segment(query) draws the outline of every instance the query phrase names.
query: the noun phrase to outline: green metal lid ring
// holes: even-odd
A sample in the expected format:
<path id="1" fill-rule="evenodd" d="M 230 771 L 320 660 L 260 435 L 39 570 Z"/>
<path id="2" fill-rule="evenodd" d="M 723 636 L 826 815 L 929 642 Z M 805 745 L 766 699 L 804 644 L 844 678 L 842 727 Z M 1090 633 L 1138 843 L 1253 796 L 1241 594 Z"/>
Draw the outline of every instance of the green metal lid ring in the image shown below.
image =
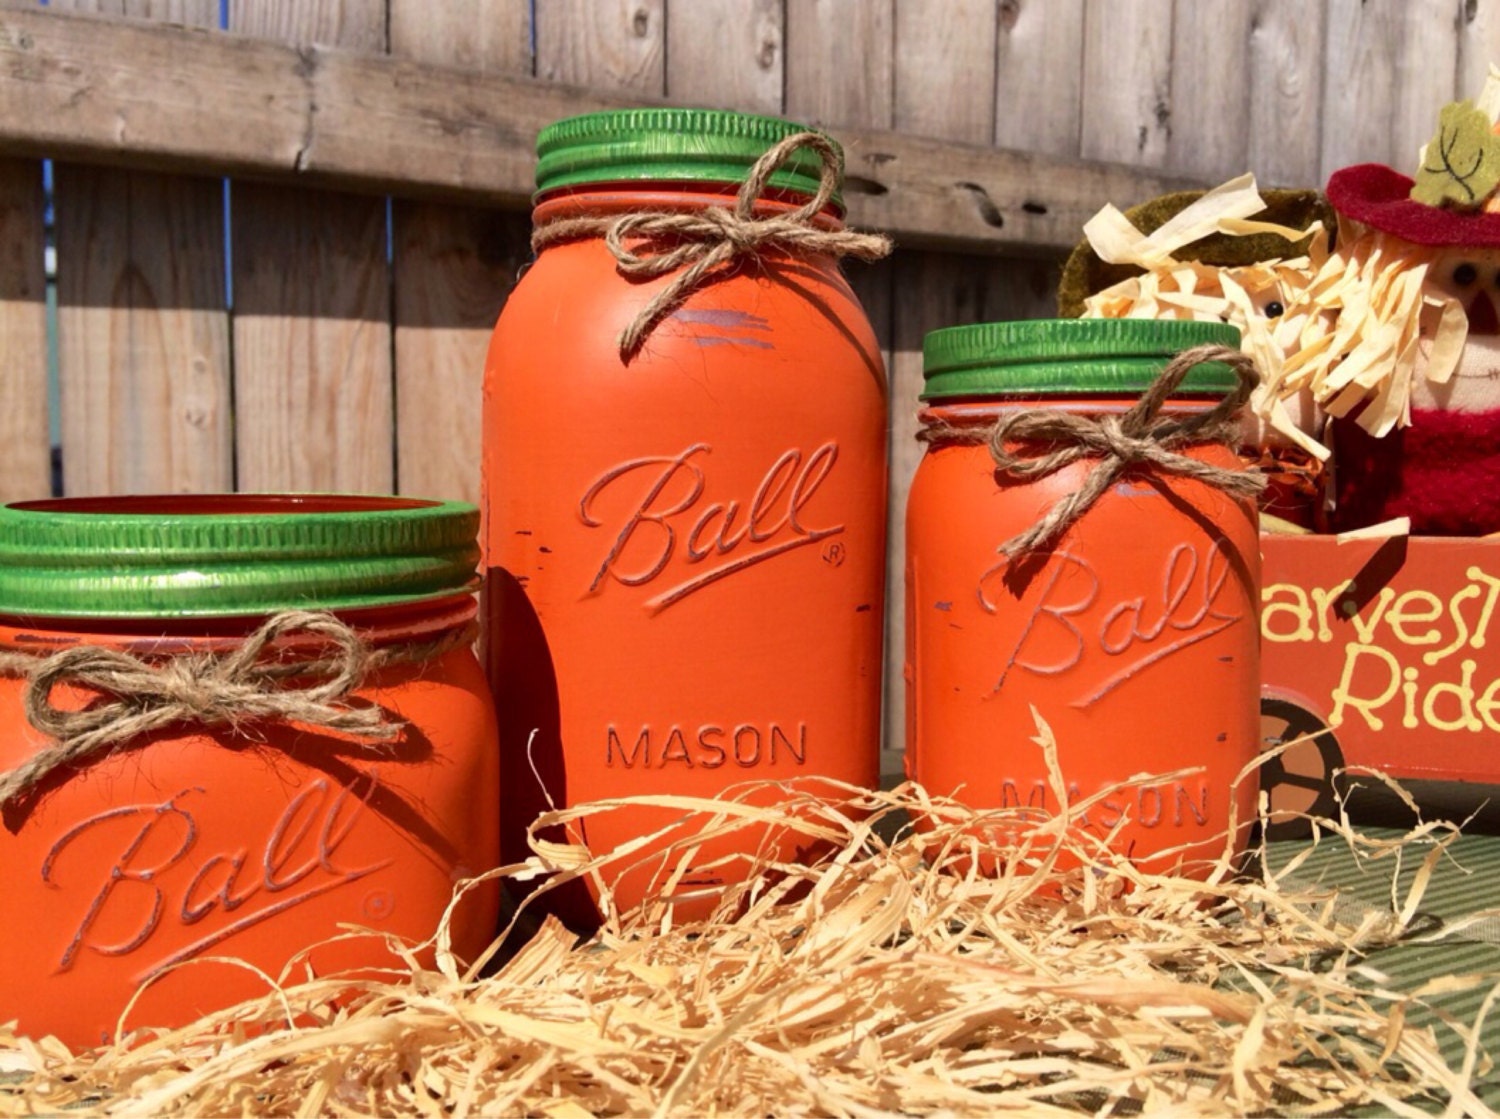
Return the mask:
<path id="1" fill-rule="evenodd" d="M 771 147 L 790 136 L 813 129 L 795 122 L 728 111 L 673 108 L 638 108 L 584 114 L 543 127 L 537 138 L 536 198 L 559 189 L 632 181 L 742 183 L 750 167 Z M 772 188 L 807 195 L 816 194 L 821 178 L 821 162 L 813 151 L 795 151 L 769 180 Z M 843 150 L 834 142 L 838 154 L 842 177 Z M 835 195 L 834 204 L 842 212 L 842 201 Z"/>
<path id="2" fill-rule="evenodd" d="M 926 400 L 967 396 L 1138 394 L 1150 386 L 1173 356 L 1196 345 L 1213 344 L 1238 348 L 1240 332 L 1230 324 L 1181 320 L 1122 319 L 1061 319 L 986 323 L 946 328 L 925 335 L 923 347 Z M 1238 377 L 1227 364 L 1212 362 L 1196 364 L 1177 390 L 1186 395 L 1223 395 L 1235 389 Z"/>
<path id="3" fill-rule="evenodd" d="M 478 509 L 465 503 L 351 495 L 167 495 L 159 496 L 64 499 L 20 503 L 0 508 L 0 614 L 54 617 L 127 618 L 266 614 L 290 608 L 348 609 L 398 604 L 471 591 L 476 584 Z"/>

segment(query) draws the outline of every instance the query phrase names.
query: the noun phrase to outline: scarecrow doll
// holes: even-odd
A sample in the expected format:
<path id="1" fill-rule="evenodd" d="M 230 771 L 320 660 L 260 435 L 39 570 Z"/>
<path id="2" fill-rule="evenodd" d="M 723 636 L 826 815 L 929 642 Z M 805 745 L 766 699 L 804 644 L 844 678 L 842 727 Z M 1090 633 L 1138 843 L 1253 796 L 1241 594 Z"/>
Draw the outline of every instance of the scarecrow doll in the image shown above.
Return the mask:
<path id="1" fill-rule="evenodd" d="M 1380 164 L 1345 167 L 1331 177 L 1325 196 L 1335 214 L 1321 213 L 1292 191 L 1261 199 L 1247 175 L 1201 195 L 1166 196 L 1122 215 L 1108 206 L 1084 227 L 1088 239 L 1066 266 L 1060 296 L 1064 315 L 1219 318 L 1239 326 L 1264 378 L 1246 434 L 1248 458 L 1281 479 L 1326 487 L 1326 498 L 1313 515 L 1289 503 L 1288 486 L 1273 486 L 1267 511 L 1303 525 L 1345 532 L 1408 517 L 1413 534 L 1481 536 L 1500 531 L 1500 137 L 1500 76 L 1497 71 L 1476 103 L 1458 102 L 1443 109 L 1437 133 L 1421 153 L 1416 180 Z"/>
<path id="2" fill-rule="evenodd" d="M 1380 164 L 1365 164 L 1341 169 L 1331 176 L 1326 193 L 1344 225 L 1360 229 L 1371 253 L 1386 257 L 1394 283 L 1403 273 L 1417 276 L 1428 299 L 1414 353 L 1400 355 L 1390 380 L 1409 386 L 1403 411 L 1375 398 L 1332 424 L 1337 473 L 1334 528 L 1352 529 L 1405 515 L 1414 534 L 1483 535 L 1500 531 L 1500 196 L 1500 138 L 1495 131 L 1500 85 L 1493 73 L 1478 104 L 1464 101 L 1443 108 L 1437 133 L 1422 152 L 1416 180 Z M 1372 408 L 1375 422 L 1364 422 Z"/>

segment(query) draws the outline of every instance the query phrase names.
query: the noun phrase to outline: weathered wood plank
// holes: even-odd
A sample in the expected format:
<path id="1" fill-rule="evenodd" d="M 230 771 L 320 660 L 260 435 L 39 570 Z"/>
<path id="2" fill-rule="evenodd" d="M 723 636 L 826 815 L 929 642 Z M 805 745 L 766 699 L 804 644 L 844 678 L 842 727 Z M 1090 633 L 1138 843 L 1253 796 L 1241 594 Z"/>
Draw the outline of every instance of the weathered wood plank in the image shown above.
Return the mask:
<path id="1" fill-rule="evenodd" d="M 246 39 L 242 36 L 30 12 L 0 14 L 0 153 L 39 154 L 136 166 L 228 173 L 527 207 L 532 183 L 535 133 L 546 123 L 572 113 L 641 102 L 539 82 Z M 1127 205 L 1197 180 L 1096 162 L 989 149 L 859 127 L 836 128 L 850 155 L 850 217 L 855 224 L 892 231 L 903 244 L 992 253 L 1073 245 L 1081 225 L 1105 200 Z M 788 66 L 795 50 L 788 34 Z"/>
<path id="2" fill-rule="evenodd" d="M 8 108 L 0 117 L 4 145 L 15 151 L 168 170 L 202 170 L 206 162 L 218 170 L 294 171 L 312 113 L 312 92 L 296 49 L 195 29 L 182 29 L 36 11 L 0 11 L 0 99 Z M 241 109 L 240 127 L 228 127 L 234 105 Z"/>
<path id="3" fill-rule="evenodd" d="M 786 16 L 786 114 L 799 121 L 830 126 L 890 127 L 893 111 L 893 0 L 788 0 Z"/>
<path id="4" fill-rule="evenodd" d="M 68 494 L 135 492 L 214 492 L 233 488 L 229 329 L 225 297 L 224 198 L 221 180 L 126 171 L 59 163 L 54 171 L 57 240 L 59 363 L 63 477 Z M 52 0 L 56 10 L 217 28 L 219 15 L 217 0 Z"/>
<path id="5" fill-rule="evenodd" d="M 178 24 L 199 27 L 217 27 L 219 23 L 219 0 L 20 0 L 16 5 L 45 3 L 53 10 Z"/>
<path id="6" fill-rule="evenodd" d="M 1396 102 L 1392 131 L 1394 146 L 1390 164 L 1409 174 L 1416 173 L 1419 150 L 1436 134 L 1441 107 L 1459 97 L 1478 95 L 1478 87 L 1469 93 L 1460 87 L 1458 79 L 1461 16 L 1467 5 L 1461 0 L 1385 0 L 1400 9 L 1404 18 L 1401 30 L 1401 93 Z"/>
<path id="7" fill-rule="evenodd" d="M 998 17 L 994 0 L 895 0 L 895 30 L 894 125 L 903 132 L 988 145 L 995 134 L 995 104 L 989 93 L 995 82 Z"/>
<path id="8" fill-rule="evenodd" d="M 54 174 L 58 267 L 58 334 L 64 485 L 68 495 L 157 492 L 212 492 L 233 489 L 229 330 L 224 287 L 223 185 L 222 180 L 57 164 Z"/>
<path id="9" fill-rule="evenodd" d="M 1249 46 L 1250 90 L 1248 168 L 1256 173 L 1262 185 L 1276 187 L 1321 187 L 1320 156 L 1323 123 L 1321 114 L 1326 16 L 1324 4 L 1309 5 L 1302 0 L 1256 0 L 1252 13 Z"/>
<path id="10" fill-rule="evenodd" d="M 4 373 L 0 377 L 0 502 L 49 496 L 51 489 L 50 444 L 47 403 L 47 371 L 46 282 L 44 270 L 44 202 L 41 166 L 34 160 L 0 159 L 0 354 L 4 354 Z"/>
<path id="11" fill-rule="evenodd" d="M 1118 164 L 1078 160 L 928 140 L 899 133 L 866 133 L 851 129 L 838 132 L 845 143 L 850 175 L 849 212 L 855 223 L 892 232 L 902 246 L 1009 255 L 1031 249 L 1072 248 L 1084 223 L 1107 201 L 1125 207 L 1168 191 L 1204 184 L 1199 179 L 1162 173 L 1146 173 Z"/>
<path id="12" fill-rule="evenodd" d="M 529 219 L 521 213 L 398 199 L 392 209 L 397 457 L 397 490 L 418 496 L 477 501 L 480 490 L 481 410 L 479 405 L 488 340 L 497 315 L 529 253 Z M 461 58 L 468 67 L 489 72 L 529 74 L 532 68 L 528 0 L 484 0 L 482 13 L 452 4 L 434 6 L 427 0 L 390 0 L 391 53 L 425 63 Z M 481 26 L 470 29 L 470 16 Z"/>
<path id="13" fill-rule="evenodd" d="M 1491 67 L 1500 62 L 1500 5 L 1491 0 L 1483 2 L 1462 4 L 1459 31 L 1459 52 L 1456 97 L 1474 99 L 1481 92 Z"/>
<path id="14" fill-rule="evenodd" d="M 394 211 L 395 332 L 397 388 L 397 453 L 399 492 L 426 497 L 477 502 L 480 491 L 481 421 L 480 403 L 486 350 L 494 324 L 523 264 L 529 259 L 529 221 L 518 215 L 491 210 L 396 200 Z"/>
<path id="15" fill-rule="evenodd" d="M 394 488 L 395 443 L 386 206 L 382 198 L 237 182 L 231 194 L 234 364 L 237 423 L 237 484 L 241 490 L 332 490 L 388 492 Z M 236 0 L 230 11 L 231 30 L 301 43 L 329 42 L 369 51 L 385 48 L 385 0 L 348 0 L 308 3 L 291 0 Z"/>
<path id="16" fill-rule="evenodd" d="M 1383 162 L 1411 175 L 1415 170 L 1418 149 L 1435 133 L 1439 109 L 1456 95 L 1459 5 L 1452 0 L 1327 0 L 1328 14 L 1322 109 L 1321 182 L 1337 168 L 1363 162 Z"/>
<path id="17" fill-rule="evenodd" d="M 1078 156 L 1081 137 L 1084 0 L 1000 0 L 996 72 L 995 144 L 1003 147 L 1062 156 Z"/>
<path id="18" fill-rule="evenodd" d="M 460 2 L 435 3 L 430 0 L 388 0 L 390 54 L 421 62 L 464 69 L 512 75 L 533 74 L 529 0 L 464 0 Z"/>
<path id="19" fill-rule="evenodd" d="M 781 0 L 675 0 L 666 10 L 666 96 L 681 103 L 773 115 L 781 114 L 784 76 L 784 6 Z"/>
<path id="20" fill-rule="evenodd" d="M 665 90 L 665 0 L 547 0 L 535 5 L 536 75 L 543 80 L 604 89 L 628 91 L 659 98 Z"/>
<path id="21" fill-rule="evenodd" d="M 337 47 L 366 54 L 380 55 L 386 51 L 386 0 L 229 0 L 229 29 L 240 34 L 302 46 L 316 44 Z"/>
<path id="22" fill-rule="evenodd" d="M 393 479 L 389 299 L 384 206 L 352 204 L 348 195 L 236 182 L 233 187 L 232 214 L 237 479 L 240 490 L 308 490 L 390 492 Z"/>
<path id="23" fill-rule="evenodd" d="M 1157 0 L 1086 0 L 1082 87 L 1083 92 L 1080 152 L 1087 158 L 1120 161 L 1142 166 L 1162 166 L 1166 160 L 1169 130 L 1172 122 L 1171 87 L 1172 7 Z"/>
<path id="24" fill-rule="evenodd" d="M 1247 171 L 1250 139 L 1251 85 L 1249 47 L 1252 12 L 1245 3 L 1224 4 L 1177 0 L 1173 7 L 1170 77 L 1170 114 L 1165 165 L 1218 182 Z"/>

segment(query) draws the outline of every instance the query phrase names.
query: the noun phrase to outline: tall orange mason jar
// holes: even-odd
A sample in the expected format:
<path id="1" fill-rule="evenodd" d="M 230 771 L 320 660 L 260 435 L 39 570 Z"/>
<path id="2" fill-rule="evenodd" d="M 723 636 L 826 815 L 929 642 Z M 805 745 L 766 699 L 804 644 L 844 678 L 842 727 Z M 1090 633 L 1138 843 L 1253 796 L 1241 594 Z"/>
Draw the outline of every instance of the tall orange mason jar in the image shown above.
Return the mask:
<path id="1" fill-rule="evenodd" d="M 843 230 L 837 187 L 843 155 L 829 139 L 786 122 L 725 112 L 646 108 L 566 119 L 541 131 L 534 222 L 539 253 L 498 318 L 484 383 L 484 602 L 488 671 L 496 696 L 508 807 L 502 844 L 508 859 L 527 854 L 525 827 L 541 810 L 611 797 L 672 794 L 708 797 L 748 780 L 830 777 L 864 786 L 877 781 L 885 530 L 887 386 L 878 344 L 837 258 L 871 240 Z M 615 902 L 628 907 L 649 893 L 666 899 L 680 918 L 703 912 L 761 840 L 753 831 L 703 845 L 683 876 L 668 882 L 659 860 L 606 874 Z M 575 836 L 603 856 L 681 815 L 669 809 L 598 813 Z"/>
<path id="2" fill-rule="evenodd" d="M 250 967 L 288 982 L 352 970 L 403 967 L 380 933 L 420 943 L 434 935 L 458 881 L 493 867 L 498 857 L 498 769 L 493 712 L 473 643 L 477 513 L 473 506 L 381 497 L 224 495 L 84 498 L 23 503 L 0 509 L 0 883 L 7 919 L 0 928 L 0 1019 L 18 1019 L 21 1032 L 86 1047 L 110 1040 L 131 997 L 145 986 L 124 1027 L 176 1025 L 269 989 Z M 494 934 L 498 894 L 479 887 L 454 909 L 453 950 L 462 960 L 477 957 Z M 346 935 L 353 925 L 378 935 Z"/>
<path id="3" fill-rule="evenodd" d="M 1050 413 L 1065 419 L 1024 445 L 1002 437 L 1003 451 L 1033 463 L 1081 439 L 1069 419 L 1123 422 L 1175 354 L 1204 343 L 1238 347 L 1237 331 L 1221 324 L 1141 320 L 1069 320 L 986 324 L 935 331 L 924 340 L 926 450 L 910 492 L 906 559 L 907 761 L 910 774 L 935 794 L 953 795 L 974 807 L 1032 809 L 1054 816 L 1062 808 L 1041 749 L 1035 742 L 1038 714 L 1055 734 L 1059 774 L 1077 827 L 1150 870 L 1190 873 L 1243 843 L 1256 806 L 1256 783 L 1234 779 L 1258 754 L 1258 527 L 1255 500 L 1144 461 L 1127 464 L 1086 510 L 1043 547 L 1010 555 L 1000 550 L 1083 488 L 1103 457 L 1093 448 L 1052 472 L 1026 478 L 999 470 L 989 441 L 998 423 Z M 1238 382 L 1226 364 L 1194 365 L 1150 425 L 1201 422 Z M 1223 441 L 1191 441 L 1171 453 L 1234 474 L 1241 465 Z M 1139 775 L 1162 775 L 1192 769 L 1168 781 L 1122 787 L 1078 811 L 1077 805 Z"/>

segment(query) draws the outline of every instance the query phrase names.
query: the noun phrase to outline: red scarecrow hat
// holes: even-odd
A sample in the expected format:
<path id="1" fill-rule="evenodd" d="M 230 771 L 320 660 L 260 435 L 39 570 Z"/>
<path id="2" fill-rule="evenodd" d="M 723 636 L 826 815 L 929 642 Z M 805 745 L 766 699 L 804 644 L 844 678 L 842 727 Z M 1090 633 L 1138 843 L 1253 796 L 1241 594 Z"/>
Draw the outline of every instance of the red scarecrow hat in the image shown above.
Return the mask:
<path id="1" fill-rule="evenodd" d="M 1424 204 L 1409 197 L 1415 181 L 1385 165 L 1370 163 L 1340 169 L 1331 176 L 1326 189 L 1328 200 L 1340 215 L 1417 244 L 1432 246 L 1469 246 L 1479 248 L 1500 248 L 1500 213 L 1458 210 Z"/>

